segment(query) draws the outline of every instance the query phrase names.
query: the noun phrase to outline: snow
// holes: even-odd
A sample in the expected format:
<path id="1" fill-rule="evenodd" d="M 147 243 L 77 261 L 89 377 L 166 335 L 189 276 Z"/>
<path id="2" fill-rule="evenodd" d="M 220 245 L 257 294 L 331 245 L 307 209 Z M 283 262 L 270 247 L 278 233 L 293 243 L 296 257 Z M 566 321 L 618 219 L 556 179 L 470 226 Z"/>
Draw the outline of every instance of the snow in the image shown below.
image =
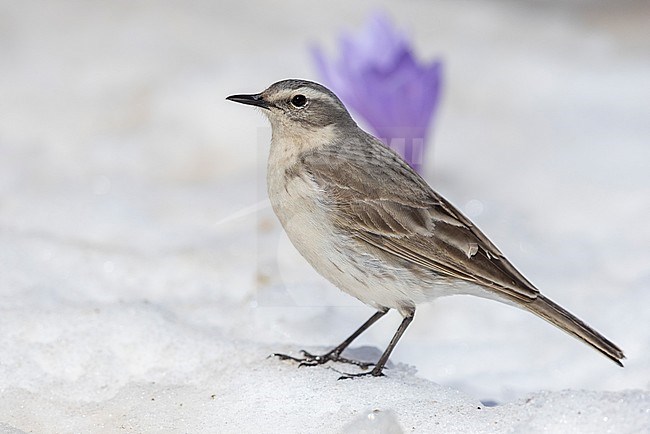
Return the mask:
<path id="1" fill-rule="evenodd" d="M 304 368 L 268 357 L 272 352 L 327 351 L 372 315 L 372 310 L 327 284 L 304 263 L 284 236 L 265 199 L 264 169 L 270 131 L 261 115 L 223 100 L 228 94 L 259 91 L 272 82 L 289 76 L 316 79 L 306 47 L 313 42 L 331 44 L 340 30 L 359 25 L 372 9 L 365 3 L 336 2 L 310 7 L 310 19 L 300 19 L 298 1 L 277 4 L 232 2 L 56 2 L 0 2 L 0 400 L 0 432 L 585 432 L 637 433 L 650 431 L 650 229 L 649 110 L 650 52 L 644 26 L 650 11 L 645 4 L 569 3 L 426 2 L 384 3 L 398 24 L 408 27 L 423 57 L 441 55 L 445 63 L 446 89 L 425 175 L 435 187 L 467 213 L 542 291 L 605 334 L 627 352 L 624 370 L 530 314 L 497 303 L 469 297 L 453 297 L 420 307 L 413 323 L 395 350 L 385 377 L 336 381 L 346 365 Z M 351 347 L 350 357 L 376 359 L 398 326 L 400 317 L 392 312 L 372 327 Z"/>

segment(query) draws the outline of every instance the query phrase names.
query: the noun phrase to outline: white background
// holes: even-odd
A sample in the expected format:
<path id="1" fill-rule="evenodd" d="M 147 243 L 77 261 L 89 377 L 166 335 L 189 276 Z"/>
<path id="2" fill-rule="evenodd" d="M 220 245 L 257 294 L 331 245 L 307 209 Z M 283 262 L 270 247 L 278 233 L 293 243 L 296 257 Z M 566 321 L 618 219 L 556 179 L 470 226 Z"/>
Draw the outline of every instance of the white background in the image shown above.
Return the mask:
<path id="1" fill-rule="evenodd" d="M 370 427 L 383 432 L 567 432 L 638 432 L 650 425 L 650 145 L 650 44 L 646 30 L 650 9 L 644 2 L 481 2 L 477 1 L 329 2 L 321 4 L 207 1 L 14 2 L 0 1 L 0 430 L 11 432 L 357 432 Z M 624 369 L 530 314 L 489 301 L 463 297 L 444 299 L 422 307 L 394 353 L 386 377 L 337 382 L 338 373 L 328 368 L 304 368 L 265 357 L 274 351 L 325 350 L 339 342 L 371 315 L 373 311 L 320 279 L 293 250 L 265 202 L 265 163 L 270 131 L 261 114 L 225 100 L 226 95 L 258 91 L 283 78 L 319 79 L 307 51 L 312 43 L 323 44 L 332 56 L 340 31 L 359 28 L 372 11 L 382 8 L 410 35 L 421 59 L 444 59 L 444 97 L 427 154 L 424 178 L 468 215 L 542 291 L 619 344 L 629 356 Z M 401 320 L 393 312 L 368 331 L 353 347 L 353 356 L 377 358 Z"/>

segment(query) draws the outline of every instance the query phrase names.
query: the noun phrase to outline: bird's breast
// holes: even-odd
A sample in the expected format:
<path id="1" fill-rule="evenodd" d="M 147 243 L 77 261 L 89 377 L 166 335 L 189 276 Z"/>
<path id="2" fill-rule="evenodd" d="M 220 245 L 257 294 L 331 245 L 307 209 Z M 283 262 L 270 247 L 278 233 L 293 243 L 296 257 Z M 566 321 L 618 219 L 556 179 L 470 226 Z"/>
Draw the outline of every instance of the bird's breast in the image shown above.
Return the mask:
<path id="1" fill-rule="evenodd" d="M 294 218 L 307 219 L 310 215 L 316 218 L 320 218 L 323 210 L 319 200 L 319 195 L 322 194 L 317 187 L 314 182 L 310 180 L 306 173 L 302 173 L 294 164 L 277 164 L 273 165 L 269 164 L 267 180 L 269 198 L 274 211 L 285 228 L 287 223 Z"/>

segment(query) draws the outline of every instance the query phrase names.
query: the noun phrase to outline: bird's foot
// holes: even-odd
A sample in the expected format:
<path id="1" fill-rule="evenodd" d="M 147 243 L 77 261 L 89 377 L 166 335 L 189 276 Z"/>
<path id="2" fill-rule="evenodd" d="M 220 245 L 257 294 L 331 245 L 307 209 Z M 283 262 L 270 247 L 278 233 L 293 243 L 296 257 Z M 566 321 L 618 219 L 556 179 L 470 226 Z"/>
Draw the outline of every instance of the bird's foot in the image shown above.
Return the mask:
<path id="1" fill-rule="evenodd" d="M 338 380 L 344 380 L 370 376 L 375 377 L 379 377 L 384 376 L 384 375 L 381 369 L 377 369 L 377 367 L 376 367 L 372 370 L 367 372 L 350 374 L 352 373 L 344 373 L 340 378 L 339 376 Z"/>
<path id="2" fill-rule="evenodd" d="M 342 357 L 338 351 L 334 350 L 322 355 L 315 355 L 303 350 L 300 351 L 304 357 L 296 357 L 284 354 L 276 353 L 272 354 L 273 357 L 277 357 L 282 360 L 291 360 L 299 363 L 299 367 L 306 366 L 316 366 L 324 364 L 328 362 L 336 362 L 354 365 L 359 367 L 365 370 L 374 364 L 372 363 L 359 361 Z"/>

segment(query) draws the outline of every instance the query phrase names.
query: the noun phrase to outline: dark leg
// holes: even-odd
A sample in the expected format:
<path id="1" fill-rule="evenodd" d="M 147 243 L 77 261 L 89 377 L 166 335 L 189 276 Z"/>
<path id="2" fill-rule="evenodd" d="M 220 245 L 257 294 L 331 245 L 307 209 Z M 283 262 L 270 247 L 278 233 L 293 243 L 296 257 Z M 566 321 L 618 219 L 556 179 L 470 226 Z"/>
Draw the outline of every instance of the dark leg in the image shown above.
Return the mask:
<path id="1" fill-rule="evenodd" d="M 298 358 L 283 354 L 274 354 L 272 355 L 284 360 L 291 360 L 300 362 L 300 366 L 314 366 L 323 364 L 329 361 L 333 361 L 352 364 L 359 366 L 366 369 L 370 364 L 348 359 L 341 357 L 341 353 L 360 335 L 378 320 L 388 312 L 388 309 L 382 311 L 378 311 L 361 326 L 357 330 L 334 349 L 323 355 L 313 355 L 303 350 L 300 352 L 306 357 L 302 358 Z"/>
<path id="2" fill-rule="evenodd" d="M 389 344 L 372 371 L 359 374 L 346 374 L 338 379 L 348 379 L 356 377 L 369 375 L 376 376 L 383 376 L 382 372 L 385 365 L 388 360 L 391 353 L 399 340 L 413 319 L 415 311 L 413 310 L 406 316 L 404 318 L 395 334 Z"/>

